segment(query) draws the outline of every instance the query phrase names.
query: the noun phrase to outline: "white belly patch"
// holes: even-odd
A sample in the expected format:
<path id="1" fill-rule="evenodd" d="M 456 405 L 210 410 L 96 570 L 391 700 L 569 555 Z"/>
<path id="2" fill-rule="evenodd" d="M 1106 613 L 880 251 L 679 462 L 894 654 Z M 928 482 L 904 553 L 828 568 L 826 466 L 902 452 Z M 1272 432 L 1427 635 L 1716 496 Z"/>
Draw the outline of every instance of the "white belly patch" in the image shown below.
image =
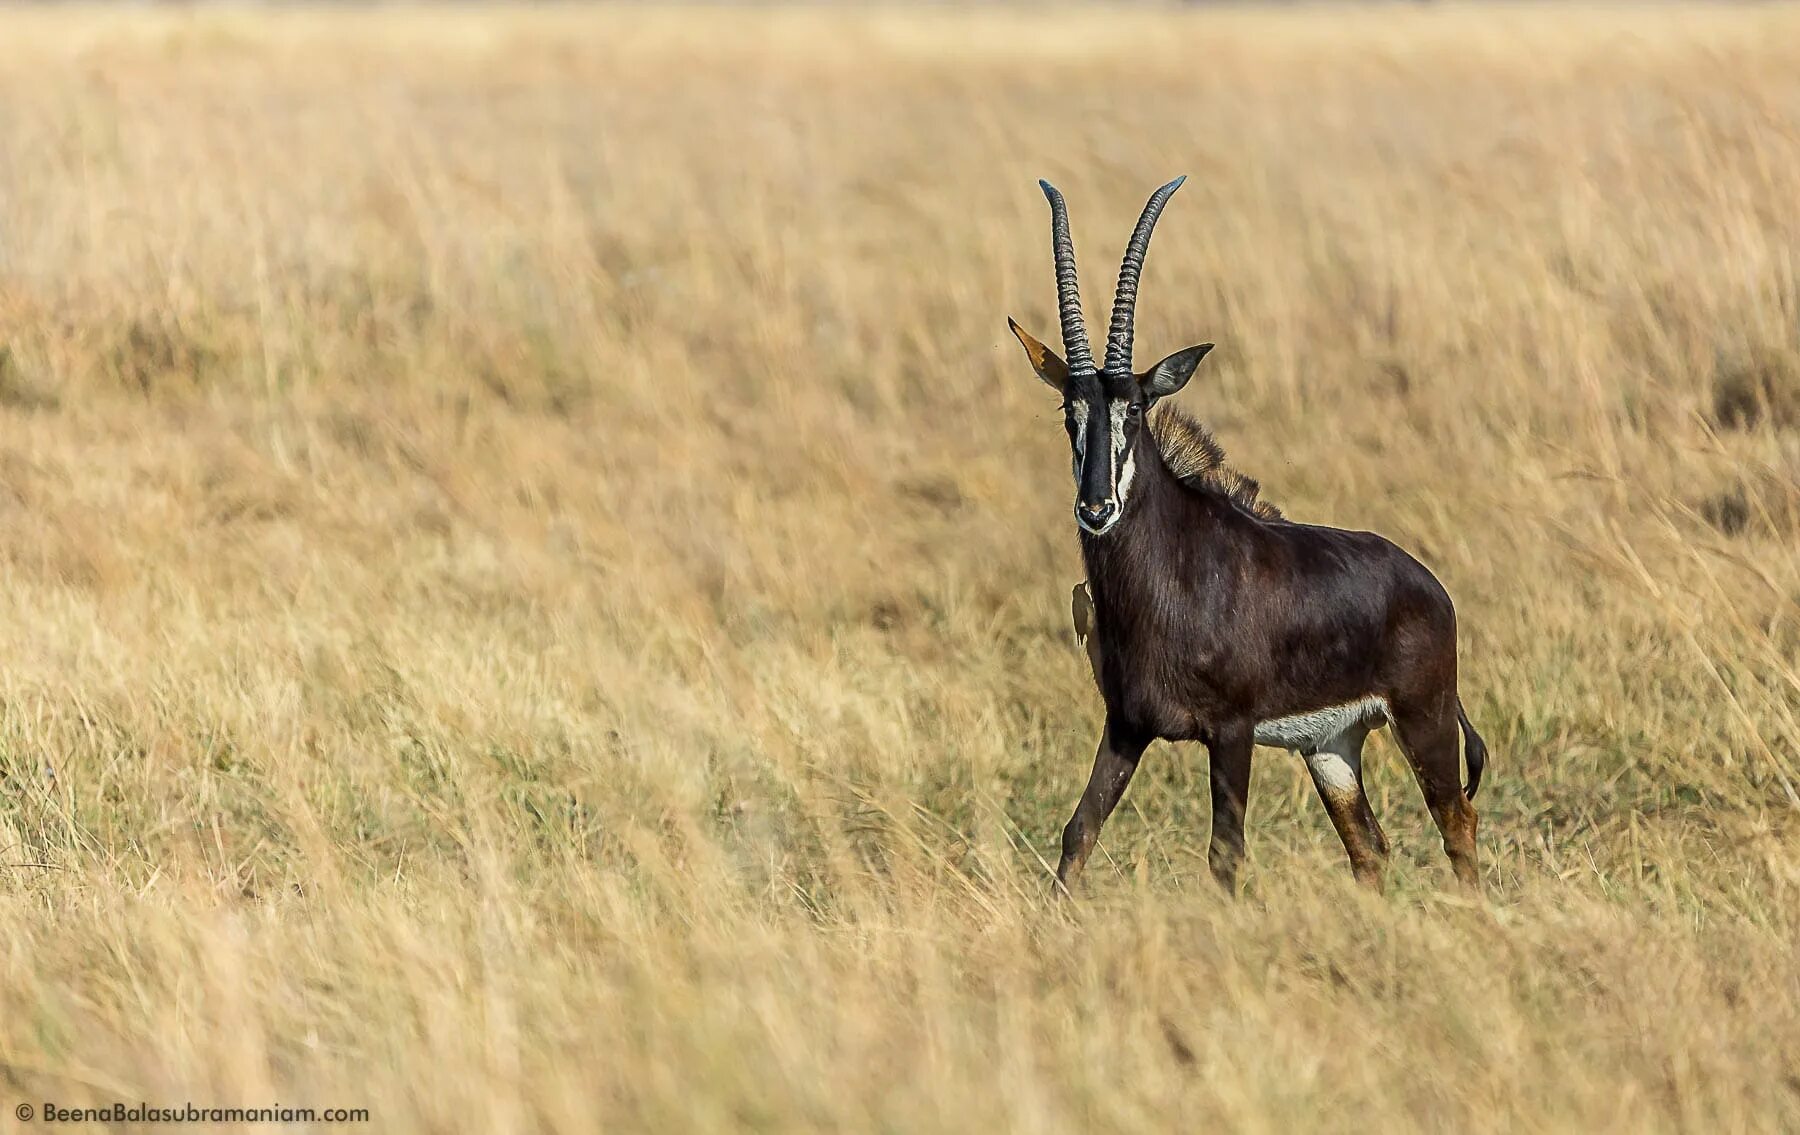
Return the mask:
<path id="1" fill-rule="evenodd" d="M 1387 725 L 1392 718 L 1386 698 L 1370 696 L 1355 701 L 1258 723 L 1254 729 L 1255 744 L 1292 750 L 1303 753 L 1315 752 L 1339 736 L 1354 729 L 1372 729 Z"/>

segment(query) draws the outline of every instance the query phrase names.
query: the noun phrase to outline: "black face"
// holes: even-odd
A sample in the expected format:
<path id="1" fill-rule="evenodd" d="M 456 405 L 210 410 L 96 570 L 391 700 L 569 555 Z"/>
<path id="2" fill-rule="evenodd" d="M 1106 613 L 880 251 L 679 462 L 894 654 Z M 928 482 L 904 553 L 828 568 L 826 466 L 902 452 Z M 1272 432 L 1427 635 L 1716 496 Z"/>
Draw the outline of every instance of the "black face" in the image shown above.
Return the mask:
<path id="1" fill-rule="evenodd" d="M 1070 437 L 1077 494 L 1074 513 L 1080 528 L 1093 535 L 1103 535 L 1121 520 L 1136 467 L 1136 448 L 1151 400 L 1134 377 L 1108 384 L 1101 376 L 1090 376 L 1084 381 L 1070 382 L 1064 392 L 1065 425 Z"/>
<path id="2" fill-rule="evenodd" d="M 1071 373 L 1062 359 L 1013 322 L 1009 322 L 1040 377 L 1062 395 L 1065 426 L 1070 439 L 1077 494 L 1074 513 L 1082 531 L 1097 536 L 1110 532 L 1125 516 L 1148 412 L 1158 399 L 1175 393 L 1186 383 L 1212 344 L 1203 344 L 1172 354 L 1143 375 L 1110 375 L 1090 369 L 1082 373 Z"/>

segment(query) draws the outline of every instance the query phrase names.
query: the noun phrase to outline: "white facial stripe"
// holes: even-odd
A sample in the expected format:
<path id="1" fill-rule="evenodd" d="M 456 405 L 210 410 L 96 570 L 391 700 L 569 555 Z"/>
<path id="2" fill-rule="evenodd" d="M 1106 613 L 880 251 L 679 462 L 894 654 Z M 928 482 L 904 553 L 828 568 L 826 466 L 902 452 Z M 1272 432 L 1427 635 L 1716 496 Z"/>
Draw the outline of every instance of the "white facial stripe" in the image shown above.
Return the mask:
<path id="1" fill-rule="evenodd" d="M 1076 445 L 1078 449 L 1085 446 L 1085 436 L 1089 413 L 1089 407 L 1085 401 L 1075 400 L 1070 403 L 1068 408 L 1070 417 L 1075 429 Z"/>
<path id="2" fill-rule="evenodd" d="M 1086 439 L 1086 429 L 1088 418 L 1088 407 L 1085 402 L 1077 400 L 1069 403 L 1069 415 L 1073 428 L 1073 474 L 1077 484 L 1080 483 L 1082 463 L 1085 451 Z"/>
<path id="3" fill-rule="evenodd" d="M 1109 400 L 1111 451 L 1111 482 L 1114 486 L 1115 499 L 1122 510 L 1125 499 L 1125 488 L 1122 465 L 1126 446 L 1126 436 L 1124 428 L 1129 403 L 1122 399 Z"/>
<path id="4" fill-rule="evenodd" d="M 1108 401 L 1108 406 L 1115 451 L 1119 451 L 1129 402 L 1123 399 L 1113 399 Z"/>
<path id="5" fill-rule="evenodd" d="M 1122 514 L 1131 477 L 1135 470 L 1135 452 L 1128 461 L 1125 456 L 1127 441 L 1125 426 L 1129 403 L 1123 399 L 1114 399 L 1109 402 L 1112 448 L 1112 482 L 1115 487 L 1115 498 Z"/>

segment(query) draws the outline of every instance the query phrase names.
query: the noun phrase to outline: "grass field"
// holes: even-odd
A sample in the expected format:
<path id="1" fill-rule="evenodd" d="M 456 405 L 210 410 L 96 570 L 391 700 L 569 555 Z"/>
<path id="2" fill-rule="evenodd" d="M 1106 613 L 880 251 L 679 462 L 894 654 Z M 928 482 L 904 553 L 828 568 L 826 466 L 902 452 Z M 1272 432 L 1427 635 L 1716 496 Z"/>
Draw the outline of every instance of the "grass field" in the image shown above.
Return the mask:
<path id="1" fill-rule="evenodd" d="M 1800 1114 L 1800 10 L 1429 6 L 1258 10 L 299 12 L 7 10 L 0 92 L 0 1122 L 22 1104 L 368 1108 L 371 1130 L 1797 1131 Z M 1037 176 L 1066 191 L 1095 323 L 1130 225 L 1149 188 L 1189 173 L 1156 235 L 1137 328 L 1143 358 L 1206 338 L 1220 344 L 1181 398 L 1293 518 L 1383 531 L 1431 565 L 1459 603 L 1464 701 L 1494 751 L 1479 805 L 1486 904 L 1457 896 L 1418 792 L 1386 735 L 1371 744 L 1372 798 L 1397 848 L 1386 897 L 1359 893 L 1299 760 L 1259 751 L 1244 896 L 1228 903 L 1207 876 L 1204 750 L 1153 747 L 1070 908 L 1050 901 L 1046 864 L 1088 772 L 1100 711 L 1066 614 L 1080 568 L 1059 414 L 1005 331 L 1008 313 L 1055 340 L 1047 213 Z"/>

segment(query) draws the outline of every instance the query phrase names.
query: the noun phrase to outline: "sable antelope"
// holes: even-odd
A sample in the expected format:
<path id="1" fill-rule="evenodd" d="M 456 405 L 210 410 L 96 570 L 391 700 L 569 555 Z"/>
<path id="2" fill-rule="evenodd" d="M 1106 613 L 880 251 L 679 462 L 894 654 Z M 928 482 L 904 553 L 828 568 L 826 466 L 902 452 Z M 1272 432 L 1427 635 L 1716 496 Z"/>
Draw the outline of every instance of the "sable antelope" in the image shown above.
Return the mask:
<path id="1" fill-rule="evenodd" d="M 1171 406 L 1150 410 L 1183 387 L 1213 344 L 1187 347 L 1138 374 L 1131 369 L 1137 287 L 1154 225 L 1182 177 L 1152 194 L 1130 238 L 1119 275 L 1104 361 L 1096 368 L 1085 331 L 1065 199 L 1048 181 L 1039 183 L 1049 202 L 1064 358 L 1008 320 L 1038 376 L 1061 395 L 1077 487 L 1074 507 L 1088 582 L 1075 590 L 1077 632 L 1084 630 L 1106 717 L 1090 780 L 1062 836 L 1058 881 L 1064 893 L 1076 879 L 1151 739 L 1200 740 L 1209 748 L 1213 825 L 1208 857 L 1214 878 L 1233 891 L 1244 848 L 1243 823 L 1253 745 L 1287 748 L 1301 754 L 1359 881 L 1379 889 L 1389 846 L 1362 788 L 1361 751 L 1369 731 L 1392 724 L 1417 779 L 1459 882 L 1477 888 L 1475 795 L 1487 755 L 1457 696 L 1456 614 L 1443 585 L 1414 558 L 1380 535 L 1291 522 L 1259 497 L 1257 484 L 1225 467 L 1222 452 L 1204 427 Z M 1460 784 L 1459 725 L 1468 767 L 1467 788 Z"/>

